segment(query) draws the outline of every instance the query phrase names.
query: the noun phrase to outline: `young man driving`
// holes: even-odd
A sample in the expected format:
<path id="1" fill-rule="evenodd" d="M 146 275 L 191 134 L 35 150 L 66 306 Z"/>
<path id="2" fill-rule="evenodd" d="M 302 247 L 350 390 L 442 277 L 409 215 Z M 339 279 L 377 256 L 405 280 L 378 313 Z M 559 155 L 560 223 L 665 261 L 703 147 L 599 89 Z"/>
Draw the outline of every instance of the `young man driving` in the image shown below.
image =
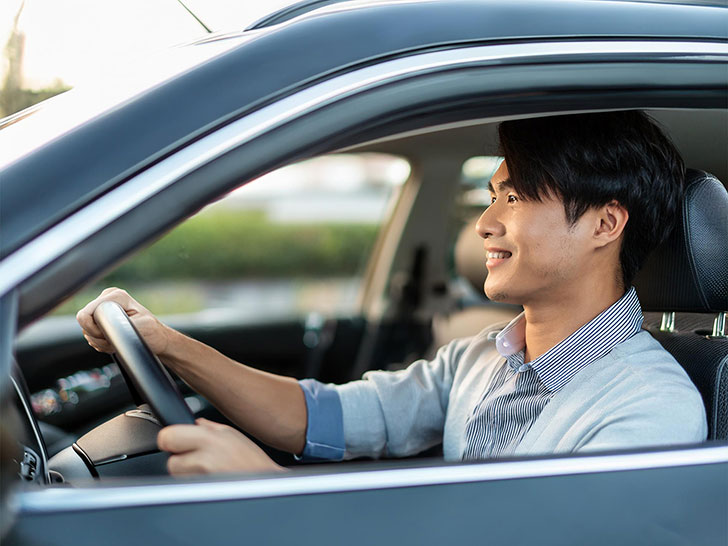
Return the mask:
<path id="1" fill-rule="evenodd" d="M 442 442 L 446 460 L 470 460 L 512 455 L 562 453 L 700 442 L 706 438 L 707 424 L 701 397 L 681 367 L 641 326 L 643 318 L 632 280 L 650 250 L 667 237 L 682 195 L 684 166 L 675 148 L 650 119 L 641 112 L 631 111 L 549 117 L 503 122 L 498 130 L 504 160 L 490 182 L 491 202 L 478 221 L 476 230 L 484 242 L 485 293 L 491 300 L 522 305 L 525 311 L 504 328 L 487 328 L 472 338 L 453 341 L 439 350 L 433 361 L 418 360 L 402 371 L 368 371 L 361 380 L 337 386 L 273 375 L 243 365 L 163 324 L 122 289 L 107 289 L 76 316 L 90 345 L 100 351 L 113 351 L 92 318 L 99 302 L 112 299 L 122 305 L 151 348 L 161 360 L 241 428 L 268 445 L 306 457 L 333 460 L 362 456 L 409 456 Z M 280 468 L 260 449 L 237 429 L 199 419 L 197 425 L 174 425 L 159 431 L 158 446 L 172 454 L 167 465 L 172 474 L 226 471 L 268 471 Z"/>

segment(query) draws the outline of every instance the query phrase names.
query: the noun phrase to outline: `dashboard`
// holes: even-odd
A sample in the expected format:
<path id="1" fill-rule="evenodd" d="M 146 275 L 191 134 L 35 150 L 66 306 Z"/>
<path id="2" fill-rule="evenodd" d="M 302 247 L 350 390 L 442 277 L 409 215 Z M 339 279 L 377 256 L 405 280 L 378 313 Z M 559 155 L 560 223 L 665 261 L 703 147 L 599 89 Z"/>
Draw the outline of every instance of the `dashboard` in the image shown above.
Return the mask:
<path id="1" fill-rule="evenodd" d="M 18 367 L 14 365 L 11 378 L 13 387 L 8 421 L 13 430 L 8 467 L 6 473 L 15 477 L 22 484 L 59 484 L 101 477 L 139 475 L 157 475 L 166 473 L 167 454 L 157 451 L 156 436 L 161 426 L 146 405 L 125 412 L 97 426 L 51 457 L 46 447 L 42 431 L 33 409 L 33 399 Z"/>
<path id="2" fill-rule="evenodd" d="M 29 393 L 25 382 L 17 366 L 13 365 L 11 377 L 12 388 L 9 420 L 16 429 L 15 444 L 11 448 L 10 464 L 14 467 L 7 473 L 15 475 L 21 483 L 46 484 L 54 482 L 62 482 L 62 478 L 58 475 L 51 476 L 48 466 L 48 455 L 38 423 L 32 410 Z"/>

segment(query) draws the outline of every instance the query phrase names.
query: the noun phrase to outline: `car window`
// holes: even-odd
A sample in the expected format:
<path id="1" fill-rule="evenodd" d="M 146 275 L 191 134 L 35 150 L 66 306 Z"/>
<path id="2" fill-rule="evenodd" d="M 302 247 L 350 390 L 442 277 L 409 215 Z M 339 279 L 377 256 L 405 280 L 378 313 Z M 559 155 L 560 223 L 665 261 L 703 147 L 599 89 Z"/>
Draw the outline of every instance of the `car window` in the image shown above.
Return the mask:
<path id="1" fill-rule="evenodd" d="M 74 314 L 106 286 L 117 286 L 126 289 L 158 315 L 175 315 L 196 313 L 237 318 L 275 318 L 304 315 L 313 312 L 328 314 L 354 312 L 363 274 L 380 227 L 386 220 L 392 203 L 410 172 L 409 163 L 398 157 L 381 154 L 332 154 L 287 166 L 247 183 L 208 206 L 123 264 L 104 278 L 74 296 L 55 311 L 56 315 Z"/>

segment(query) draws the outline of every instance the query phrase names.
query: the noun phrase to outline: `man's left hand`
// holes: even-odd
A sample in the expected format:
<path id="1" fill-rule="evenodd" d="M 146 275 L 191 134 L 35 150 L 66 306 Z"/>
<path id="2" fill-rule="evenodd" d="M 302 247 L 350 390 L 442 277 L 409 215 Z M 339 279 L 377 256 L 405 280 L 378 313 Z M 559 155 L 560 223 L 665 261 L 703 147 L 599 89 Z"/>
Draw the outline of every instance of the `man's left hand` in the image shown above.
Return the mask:
<path id="1" fill-rule="evenodd" d="M 254 442 L 232 427 L 201 418 L 196 420 L 197 425 L 174 425 L 163 428 L 158 434 L 157 443 L 160 449 L 171 453 L 167 466 L 169 473 L 173 475 L 203 474 L 221 472 L 268 472 L 285 470 L 266 455 Z"/>

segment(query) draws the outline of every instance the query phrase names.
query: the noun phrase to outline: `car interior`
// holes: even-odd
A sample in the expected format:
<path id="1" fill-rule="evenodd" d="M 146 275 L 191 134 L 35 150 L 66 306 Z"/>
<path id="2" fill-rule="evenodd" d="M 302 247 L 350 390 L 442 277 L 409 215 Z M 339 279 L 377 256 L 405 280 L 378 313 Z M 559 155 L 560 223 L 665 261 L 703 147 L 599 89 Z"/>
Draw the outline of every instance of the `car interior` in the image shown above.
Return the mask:
<path id="1" fill-rule="evenodd" d="M 398 369 L 418 358 L 428 358 L 436 348 L 456 338 L 469 336 L 492 324 L 509 322 L 521 308 L 491 302 L 481 293 L 486 271 L 483 264 L 482 245 L 472 226 L 483 206 L 483 183 L 464 180 L 463 165 L 472 157 L 497 157 L 497 124 L 500 120 L 473 120 L 405 132 L 335 151 L 348 154 L 386 154 L 407 159 L 412 171 L 392 203 L 368 258 L 353 310 L 340 314 L 305 313 L 276 320 L 236 319 L 178 315 L 163 318 L 166 322 L 239 361 L 271 372 L 338 383 L 359 378 L 367 369 Z M 673 139 L 688 166 L 686 195 L 679 224 L 670 240 L 653 253 L 634 282 L 645 313 L 645 326 L 685 369 L 702 394 L 708 418 L 709 440 L 728 440 L 728 340 L 725 336 L 728 276 L 728 192 L 728 110 L 665 110 L 648 111 Z M 16 387 L 26 395 L 18 401 L 20 414 L 35 411 L 39 429 L 26 429 L 26 452 L 20 470 L 29 482 L 48 471 L 51 483 L 77 479 L 164 474 L 165 456 L 153 448 L 158 424 L 142 415 L 133 431 L 119 432 L 125 411 L 147 412 L 137 394 L 129 390 L 109 355 L 97 353 L 87 346 L 72 316 L 48 316 L 20 331 L 16 344 Z M 178 386 L 195 415 L 226 423 L 223 415 L 179 381 Z M 38 407 L 23 407 L 23 400 L 42 400 L 35 395 L 49 389 L 66 394 L 58 412 L 43 414 Z M 69 454 L 74 442 L 98 453 L 85 463 L 91 471 Z M 67 385 L 91 376 L 102 386 L 95 390 L 72 389 Z M 278 463 L 290 466 L 301 465 L 290 455 L 266 448 Z M 438 456 L 437 447 L 420 456 Z M 49 458 L 48 469 L 41 468 L 43 458 Z"/>

